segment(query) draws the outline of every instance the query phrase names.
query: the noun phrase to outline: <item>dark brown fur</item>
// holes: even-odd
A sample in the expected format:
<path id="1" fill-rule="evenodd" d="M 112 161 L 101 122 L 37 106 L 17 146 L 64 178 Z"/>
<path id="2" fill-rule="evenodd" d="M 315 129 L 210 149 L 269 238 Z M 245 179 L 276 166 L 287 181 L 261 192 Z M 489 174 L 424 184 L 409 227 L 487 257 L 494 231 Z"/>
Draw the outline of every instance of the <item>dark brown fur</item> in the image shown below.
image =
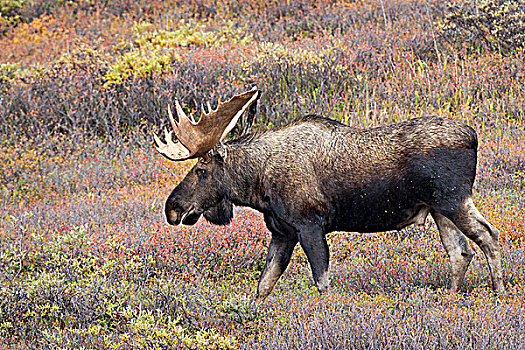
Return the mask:
<path id="1" fill-rule="evenodd" d="M 440 232 L 451 261 L 453 275 L 452 288 L 459 288 L 473 253 L 464 243 L 464 234 L 478 243 L 488 257 L 495 290 L 503 290 L 497 231 L 470 205 L 477 161 L 477 137 L 475 131 L 465 124 L 456 120 L 432 117 L 418 118 L 392 125 L 363 130 L 349 127 L 335 121 L 315 116 L 307 116 L 283 127 L 243 137 L 217 146 L 206 159 L 201 159 L 172 193 L 166 203 L 166 215 L 171 224 L 194 224 L 202 213 L 209 221 L 219 224 L 229 223 L 233 214 L 232 204 L 251 207 L 262 212 L 272 236 L 267 261 L 259 282 L 258 298 L 266 297 L 288 264 L 294 246 L 299 242 L 305 251 L 311 265 L 314 279 L 320 291 L 328 287 L 328 248 L 325 238 L 326 233 L 337 230 L 367 232 L 374 232 L 398 229 L 414 223 L 423 224 L 428 213 L 442 218 Z"/>

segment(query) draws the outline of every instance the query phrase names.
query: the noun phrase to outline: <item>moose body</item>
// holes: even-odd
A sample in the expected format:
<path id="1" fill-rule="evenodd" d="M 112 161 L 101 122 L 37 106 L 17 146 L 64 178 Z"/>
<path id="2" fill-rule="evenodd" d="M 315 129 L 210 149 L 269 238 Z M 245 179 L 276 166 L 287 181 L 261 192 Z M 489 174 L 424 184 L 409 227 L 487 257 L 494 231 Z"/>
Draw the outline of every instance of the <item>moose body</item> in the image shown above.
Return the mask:
<path id="1" fill-rule="evenodd" d="M 422 225 L 430 212 L 437 225 L 442 241 L 451 263 L 452 289 L 459 289 L 474 253 L 467 241 L 466 236 L 480 246 L 487 258 L 495 291 L 503 291 L 500 250 L 498 243 L 498 231 L 482 217 L 472 202 L 472 189 L 475 177 L 477 157 L 477 136 L 472 128 L 456 120 L 433 117 L 416 118 L 405 122 L 368 129 L 358 129 L 318 116 L 307 116 L 279 128 L 248 135 L 223 143 L 219 142 L 199 157 L 199 161 L 167 198 L 165 209 L 169 224 L 194 224 L 202 214 L 209 221 L 216 224 L 228 224 L 233 216 L 233 205 L 249 206 L 263 213 L 265 222 L 272 235 L 265 266 L 260 277 L 257 293 L 259 299 L 266 298 L 286 268 L 296 245 L 300 243 L 307 256 L 317 288 L 322 291 L 329 286 L 329 249 L 325 238 L 327 233 L 334 231 L 376 232 L 400 229 L 412 224 Z M 245 99 L 252 98 L 256 90 L 252 90 L 248 94 Z M 180 119 L 181 108 L 177 105 Z"/>

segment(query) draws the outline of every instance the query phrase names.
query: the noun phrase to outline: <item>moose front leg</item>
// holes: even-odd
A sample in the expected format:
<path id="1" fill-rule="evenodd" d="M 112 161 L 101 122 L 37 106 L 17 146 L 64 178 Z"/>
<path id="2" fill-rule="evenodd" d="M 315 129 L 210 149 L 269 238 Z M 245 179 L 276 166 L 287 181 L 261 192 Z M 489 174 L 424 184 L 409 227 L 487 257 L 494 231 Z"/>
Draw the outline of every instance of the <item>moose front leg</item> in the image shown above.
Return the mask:
<path id="1" fill-rule="evenodd" d="M 325 235 L 322 229 L 314 227 L 308 227 L 308 228 L 301 230 L 299 234 L 299 241 L 307 257 L 310 264 L 314 281 L 319 292 L 324 292 L 328 287 L 330 282 L 329 273 L 329 250 Z"/>
<path id="2" fill-rule="evenodd" d="M 290 237 L 282 235 L 279 233 L 272 233 L 272 237 L 269 246 L 265 265 L 259 279 L 256 301 L 263 301 L 270 293 L 275 285 L 275 284 L 287 267 L 290 261 L 294 248 L 298 241 L 296 237 Z"/>

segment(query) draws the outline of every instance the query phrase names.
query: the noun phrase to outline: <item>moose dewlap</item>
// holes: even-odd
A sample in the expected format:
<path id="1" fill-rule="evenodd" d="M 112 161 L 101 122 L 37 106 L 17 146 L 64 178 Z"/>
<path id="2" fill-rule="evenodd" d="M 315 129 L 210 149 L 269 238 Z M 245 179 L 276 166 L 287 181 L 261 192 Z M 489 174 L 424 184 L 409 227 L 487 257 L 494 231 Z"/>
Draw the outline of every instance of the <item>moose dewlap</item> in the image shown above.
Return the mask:
<path id="1" fill-rule="evenodd" d="M 170 132 L 165 131 L 166 144 L 154 135 L 157 151 L 173 161 L 198 157 L 198 162 L 172 192 L 166 201 L 165 210 L 168 223 L 194 225 L 202 214 L 211 223 L 222 225 L 231 222 L 234 204 L 253 208 L 263 213 L 265 222 L 272 235 L 265 265 L 259 280 L 257 297 L 262 300 L 269 294 L 289 263 L 294 248 L 299 242 L 307 256 L 315 283 L 320 292 L 329 286 L 329 251 L 325 236 L 332 231 L 376 232 L 399 229 L 412 224 L 423 224 L 429 213 L 435 221 L 445 249 L 450 259 L 452 290 L 460 287 L 474 253 L 466 238 L 473 240 L 482 250 L 487 258 L 494 290 L 499 293 L 504 290 L 498 232 L 478 211 L 472 202 L 472 189 L 476 173 L 477 153 L 477 135 L 471 127 L 457 120 L 432 117 L 417 118 L 396 124 L 368 129 L 358 129 L 318 116 L 306 116 L 282 127 L 242 136 L 224 143 L 222 141 L 235 125 L 242 114 L 257 101 L 260 92 L 255 88 L 218 105 L 214 111 L 208 104 L 208 112 L 203 108 L 198 123 L 186 115 L 176 101 L 177 122 L 169 112 L 170 119 L 177 141 L 173 142 Z"/>

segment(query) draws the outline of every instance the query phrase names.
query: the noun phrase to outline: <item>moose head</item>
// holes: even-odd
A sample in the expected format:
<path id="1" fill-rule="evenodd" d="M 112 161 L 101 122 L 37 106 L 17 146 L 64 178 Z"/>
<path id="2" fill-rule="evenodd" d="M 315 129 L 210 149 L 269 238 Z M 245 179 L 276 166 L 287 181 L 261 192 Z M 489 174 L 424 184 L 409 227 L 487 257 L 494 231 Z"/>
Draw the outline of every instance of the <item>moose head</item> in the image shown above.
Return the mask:
<path id="1" fill-rule="evenodd" d="M 164 129 L 166 143 L 162 142 L 157 135 L 153 134 L 156 145 L 156 150 L 171 161 L 179 161 L 198 158 L 197 162 L 182 181 L 174 189 L 166 201 L 165 212 L 168 223 L 172 225 L 182 224 L 187 225 L 194 225 L 203 214 L 208 221 L 214 224 L 224 225 L 231 221 L 233 214 L 233 206 L 227 195 L 227 189 L 223 182 L 224 176 L 224 161 L 227 156 L 227 150 L 221 142 L 235 126 L 241 116 L 259 98 L 259 92 L 255 86 L 252 90 L 233 96 L 228 102 L 219 102 L 217 107 L 214 111 L 208 102 L 208 113 L 202 105 L 201 115 L 198 121 L 185 114 L 177 100 L 175 103 L 178 121 L 175 120 L 168 105 L 168 113 L 173 132 Z M 172 132 L 178 137 L 176 142 L 172 141 Z"/>

